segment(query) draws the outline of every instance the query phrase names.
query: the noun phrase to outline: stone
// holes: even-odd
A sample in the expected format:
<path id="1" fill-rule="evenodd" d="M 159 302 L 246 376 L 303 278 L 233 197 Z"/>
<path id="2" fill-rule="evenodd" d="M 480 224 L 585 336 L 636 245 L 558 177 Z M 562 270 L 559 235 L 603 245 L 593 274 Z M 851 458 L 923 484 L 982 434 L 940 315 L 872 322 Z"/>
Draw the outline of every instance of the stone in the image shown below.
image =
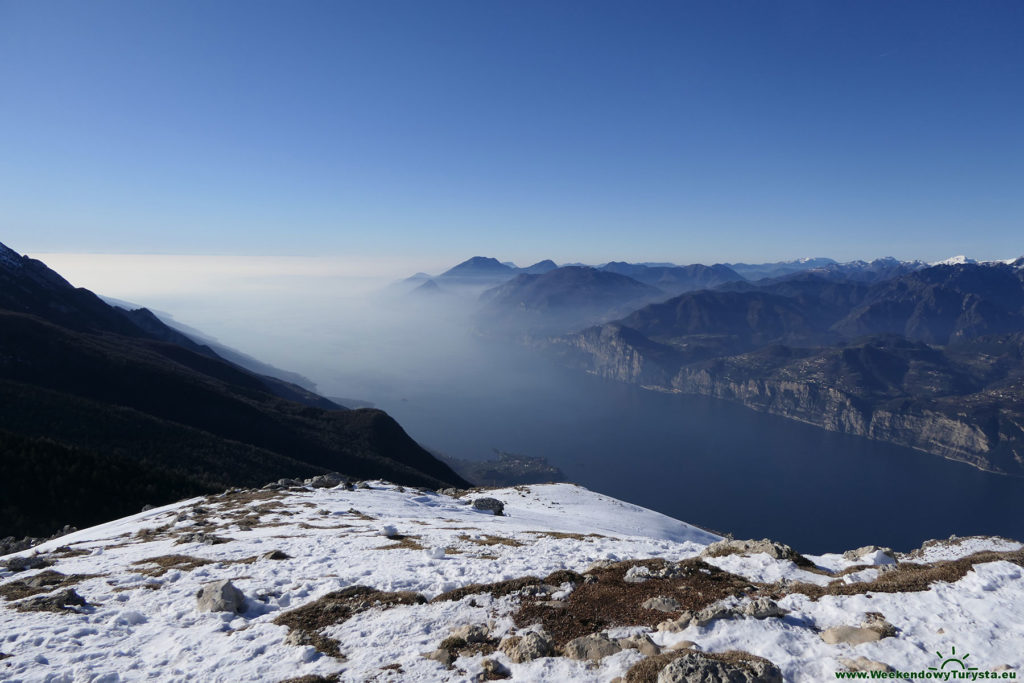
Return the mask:
<path id="1" fill-rule="evenodd" d="M 617 644 L 623 649 L 635 649 L 645 656 L 652 656 L 660 654 L 661 648 L 656 644 L 646 635 L 642 634 L 638 634 L 630 637 L 618 639 Z"/>
<path id="2" fill-rule="evenodd" d="M 511 677 L 511 671 L 504 665 L 500 662 L 494 659 L 485 659 L 481 661 L 482 670 L 482 677 L 478 680 L 485 681 L 499 679 L 505 679 Z"/>
<path id="3" fill-rule="evenodd" d="M 446 488 L 438 491 L 439 494 L 444 495 L 455 498 L 461 496 L 464 492 L 457 488 Z"/>
<path id="4" fill-rule="evenodd" d="M 291 559 L 291 557 L 282 551 L 278 550 L 272 550 L 260 555 L 261 559 L 273 560 L 278 561 L 284 560 Z"/>
<path id="5" fill-rule="evenodd" d="M 787 615 L 788 611 L 778 606 L 776 602 L 766 597 L 761 597 L 743 605 L 740 610 L 742 615 L 758 619 L 763 619 L 773 617 L 781 617 Z"/>
<path id="6" fill-rule="evenodd" d="M 700 649 L 698 644 L 693 641 L 689 640 L 682 640 L 672 645 L 667 648 L 668 650 L 673 651 L 685 649 Z"/>
<path id="7" fill-rule="evenodd" d="M 198 611 L 241 613 L 244 609 L 245 601 L 245 595 L 228 580 L 223 580 L 204 585 L 196 594 Z"/>
<path id="8" fill-rule="evenodd" d="M 658 596 L 649 599 L 642 603 L 642 608 L 666 612 L 676 612 L 682 610 L 682 606 L 675 598 L 664 596 Z"/>
<path id="9" fill-rule="evenodd" d="M 75 607 L 87 607 L 89 603 L 73 589 L 66 589 L 59 592 L 32 598 L 15 603 L 15 608 L 21 611 L 44 611 L 63 612 Z"/>
<path id="10" fill-rule="evenodd" d="M 648 567 L 641 565 L 635 565 L 637 566 L 630 567 L 625 574 L 623 580 L 628 583 L 640 583 L 646 581 L 651 575 L 650 569 Z"/>
<path id="11" fill-rule="evenodd" d="M 326 474 L 324 475 L 318 475 L 306 481 L 308 484 L 314 488 L 333 488 L 344 482 L 341 476 L 334 474 Z"/>
<path id="12" fill-rule="evenodd" d="M 472 501 L 472 507 L 477 510 L 486 511 L 490 511 L 496 516 L 503 516 L 504 503 L 494 498 L 484 497 L 486 498 L 478 498 Z"/>
<path id="13" fill-rule="evenodd" d="M 732 608 L 726 607 L 719 605 L 709 605 L 695 614 L 693 618 L 693 624 L 699 626 L 704 626 L 717 619 L 730 618 L 737 616 L 737 612 Z"/>
<path id="14" fill-rule="evenodd" d="M 43 557 L 33 555 L 26 557 L 13 557 L 6 561 L 6 568 L 13 572 L 17 572 L 35 569 L 43 568 L 51 565 L 52 563 Z"/>
<path id="15" fill-rule="evenodd" d="M 869 642 L 875 642 L 882 638 L 881 634 L 875 629 L 850 626 L 844 626 L 831 627 L 820 634 L 821 639 L 828 644 L 837 644 L 844 643 L 852 645 L 857 645 Z"/>
<path id="16" fill-rule="evenodd" d="M 465 625 L 452 631 L 450 638 L 460 639 L 466 643 L 482 643 L 489 640 L 490 632 L 489 628 L 485 625 L 473 624 L 471 625 Z"/>
<path id="17" fill-rule="evenodd" d="M 881 613 L 877 612 L 867 612 L 861 625 L 862 627 L 872 629 L 879 633 L 881 638 L 894 637 L 897 633 L 897 628 L 887 621 Z"/>
<path id="18" fill-rule="evenodd" d="M 895 670 L 892 667 L 884 663 L 868 659 L 862 656 L 858 656 L 854 658 L 839 658 L 839 663 L 851 671 L 859 671 L 868 672 L 872 671 L 885 672 L 891 672 Z"/>
<path id="19" fill-rule="evenodd" d="M 745 555 L 764 553 L 775 559 L 806 560 L 790 546 L 767 539 L 753 540 L 725 539 L 708 545 L 701 554 L 702 557 L 716 557 L 736 554 Z"/>
<path id="20" fill-rule="evenodd" d="M 700 683 L 721 681 L 731 683 L 784 683 L 780 669 L 768 660 L 753 657 L 748 660 L 720 661 L 692 651 L 672 661 L 659 672 L 657 683 Z"/>
<path id="21" fill-rule="evenodd" d="M 450 668 L 455 658 L 450 651 L 444 648 L 438 648 L 437 650 L 423 655 L 424 658 L 433 660 L 439 662 L 445 666 Z"/>
<path id="22" fill-rule="evenodd" d="M 554 652 L 553 640 L 544 632 L 527 632 L 504 638 L 497 648 L 507 655 L 510 660 L 515 663 L 522 663 L 543 657 L 552 656 Z"/>
<path id="23" fill-rule="evenodd" d="M 663 621 L 657 625 L 657 631 L 664 632 L 675 633 L 684 630 L 690 626 L 694 619 L 694 615 L 690 610 L 685 610 L 676 618 Z"/>
<path id="24" fill-rule="evenodd" d="M 615 654 L 623 649 L 617 642 L 613 641 L 603 634 L 592 634 L 571 640 L 562 647 L 563 655 L 572 659 L 581 660 L 598 661 L 605 657 Z"/>
<path id="25" fill-rule="evenodd" d="M 892 548 L 873 545 L 869 545 L 855 549 L 846 551 L 842 554 L 844 559 L 864 564 L 881 565 L 897 563 L 896 554 Z"/>

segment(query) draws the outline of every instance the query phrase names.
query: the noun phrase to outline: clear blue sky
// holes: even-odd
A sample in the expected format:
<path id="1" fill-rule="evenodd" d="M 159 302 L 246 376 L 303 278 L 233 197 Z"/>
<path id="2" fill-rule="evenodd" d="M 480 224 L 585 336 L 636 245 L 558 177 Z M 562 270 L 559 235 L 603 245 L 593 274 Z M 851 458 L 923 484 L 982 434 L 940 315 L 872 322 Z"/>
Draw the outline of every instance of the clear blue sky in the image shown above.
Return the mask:
<path id="1" fill-rule="evenodd" d="M 65 2 L 0 0 L 0 240 L 21 251 L 51 251 L 422 256 L 430 262 L 486 253 L 503 259 L 729 261 L 829 255 L 842 260 L 887 255 L 936 259 L 963 252 L 980 259 L 1024 254 L 1024 2 L 956 2 L 614 2 L 398 2 Z"/>

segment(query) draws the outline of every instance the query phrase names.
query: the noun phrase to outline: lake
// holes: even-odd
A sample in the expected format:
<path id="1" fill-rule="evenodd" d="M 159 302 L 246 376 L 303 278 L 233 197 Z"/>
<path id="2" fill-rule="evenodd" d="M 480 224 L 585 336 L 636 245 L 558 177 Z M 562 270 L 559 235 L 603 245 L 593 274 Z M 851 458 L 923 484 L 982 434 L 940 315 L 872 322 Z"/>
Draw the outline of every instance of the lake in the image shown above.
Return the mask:
<path id="1" fill-rule="evenodd" d="M 1024 516 L 1020 511 L 1024 480 L 987 473 L 931 455 L 854 436 L 838 434 L 715 399 L 658 393 L 594 377 L 557 365 L 527 349 L 482 346 L 432 380 L 422 376 L 381 388 L 367 382 L 354 390 L 392 415 L 423 445 L 459 458 L 482 459 L 493 456 L 493 449 L 547 458 L 572 480 L 587 487 L 738 538 L 773 538 L 807 553 L 834 552 L 869 544 L 887 545 L 907 552 L 927 539 L 956 535 L 995 534 L 1024 539 Z"/>

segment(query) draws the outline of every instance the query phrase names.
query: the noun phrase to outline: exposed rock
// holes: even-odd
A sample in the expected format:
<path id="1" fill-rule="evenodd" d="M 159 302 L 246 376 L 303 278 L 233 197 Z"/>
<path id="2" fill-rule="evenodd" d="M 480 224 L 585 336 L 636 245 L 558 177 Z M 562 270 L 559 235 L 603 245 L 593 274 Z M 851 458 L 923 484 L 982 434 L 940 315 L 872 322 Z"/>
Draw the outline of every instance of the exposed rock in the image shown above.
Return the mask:
<path id="1" fill-rule="evenodd" d="M 504 503 L 501 501 L 494 498 L 485 497 L 473 500 L 472 505 L 474 509 L 485 511 L 491 511 L 496 516 L 503 516 Z"/>
<path id="2" fill-rule="evenodd" d="M 718 557 L 737 554 L 742 555 L 749 555 L 764 553 L 776 559 L 789 559 L 801 564 L 812 564 L 790 546 L 767 539 L 757 540 L 724 539 L 706 546 L 700 557 Z"/>
<path id="3" fill-rule="evenodd" d="M 310 479 L 306 480 L 306 483 L 314 488 L 333 488 L 345 482 L 345 479 L 340 475 L 333 473 L 330 474 L 318 475 Z"/>
<path id="4" fill-rule="evenodd" d="M 291 557 L 282 551 L 278 550 L 273 550 L 265 553 L 260 556 L 262 559 L 279 561 L 284 560 L 291 559 Z"/>
<path id="5" fill-rule="evenodd" d="M 675 598 L 664 596 L 659 596 L 649 599 L 642 603 L 642 608 L 649 609 L 665 612 L 676 612 L 682 609 L 681 605 Z"/>
<path id="6" fill-rule="evenodd" d="M 743 605 L 739 610 L 742 615 L 758 619 L 763 619 L 773 617 L 781 617 L 787 615 L 788 611 L 779 607 L 777 603 L 769 598 L 765 597 L 761 597 Z"/>
<path id="7" fill-rule="evenodd" d="M 877 631 L 881 638 L 893 637 L 898 634 L 896 628 L 884 618 L 882 614 L 878 612 L 867 612 L 861 626 Z"/>
<path id="8" fill-rule="evenodd" d="M 870 545 L 846 551 L 842 554 L 844 559 L 865 564 L 896 564 L 897 560 L 896 555 L 892 548 L 874 545 Z"/>
<path id="9" fill-rule="evenodd" d="M 617 644 L 623 649 L 635 649 L 645 656 L 652 656 L 660 654 L 661 648 L 657 645 L 645 634 L 640 634 L 624 638 L 618 639 Z"/>
<path id="10" fill-rule="evenodd" d="M 85 599 L 72 589 L 67 589 L 56 593 L 30 598 L 13 604 L 18 611 L 48 611 L 57 612 L 76 611 L 74 607 L 87 607 L 88 604 Z"/>
<path id="11" fill-rule="evenodd" d="M 180 535 L 176 542 L 177 544 L 196 543 L 207 545 L 213 545 L 226 543 L 230 541 L 228 539 L 204 532 L 192 532 Z"/>
<path id="12" fill-rule="evenodd" d="M 511 672 L 508 668 L 498 661 L 494 659 L 485 659 L 481 661 L 483 678 L 481 680 L 485 681 L 489 680 L 506 679 L 511 677 Z"/>
<path id="13" fill-rule="evenodd" d="M 624 648 L 618 643 L 613 641 L 603 634 L 589 634 L 572 640 L 565 644 L 562 649 L 564 655 L 572 659 L 596 661 L 619 652 Z"/>
<path id="14" fill-rule="evenodd" d="M 694 620 L 694 613 L 688 610 L 684 610 L 677 618 L 663 621 L 657 625 L 657 631 L 664 632 L 675 633 L 684 630 L 689 627 Z"/>
<path id="15" fill-rule="evenodd" d="M 712 658 L 698 652 L 689 652 L 671 662 L 660 671 L 656 683 L 708 683 L 721 681 L 731 683 L 783 683 L 783 678 L 779 668 L 767 660 L 750 656 L 749 658 L 734 657 L 727 660 L 723 658 Z"/>
<path id="16" fill-rule="evenodd" d="M 41 556 L 34 555 L 26 557 L 13 557 L 6 561 L 5 565 L 10 571 L 17 572 L 42 568 L 52 565 L 52 562 Z"/>
<path id="17" fill-rule="evenodd" d="M 432 652 L 424 654 L 423 657 L 429 659 L 439 662 L 445 666 L 450 668 L 455 657 L 448 649 L 443 648 L 439 648 Z M 290 635 L 296 632 L 290 632 L 289 635 Z"/>
<path id="18" fill-rule="evenodd" d="M 202 611 L 239 613 L 244 610 L 245 599 L 244 594 L 227 579 L 204 585 L 196 594 L 198 610 Z"/>
<path id="19" fill-rule="evenodd" d="M 463 490 L 456 488 L 445 488 L 438 491 L 439 494 L 444 495 L 455 498 L 459 497 L 465 493 Z"/>
<path id="20" fill-rule="evenodd" d="M 520 663 L 543 657 L 554 655 L 554 645 L 550 637 L 545 632 L 526 632 L 521 634 L 507 637 L 499 644 L 498 649 L 507 655 L 512 662 Z"/>
<path id="21" fill-rule="evenodd" d="M 839 663 L 851 671 L 861 671 L 868 672 L 872 671 L 885 672 L 891 672 L 895 670 L 892 667 L 884 663 L 868 659 L 862 656 L 858 656 L 854 658 L 839 658 Z"/>
<path id="22" fill-rule="evenodd" d="M 725 619 L 737 616 L 737 611 L 732 608 L 719 605 L 710 605 L 696 613 L 693 617 L 693 624 L 699 626 L 703 626 L 717 619 Z"/>
<path id="23" fill-rule="evenodd" d="M 481 643 L 489 640 L 490 630 L 486 625 L 472 624 L 470 625 L 465 625 L 454 630 L 451 634 L 450 638 L 458 639 L 467 643 Z"/>
<path id="24" fill-rule="evenodd" d="M 648 567 L 641 565 L 636 565 L 629 568 L 625 574 L 623 580 L 628 583 L 641 583 L 649 579 L 651 575 L 650 569 Z"/>
<path id="25" fill-rule="evenodd" d="M 843 643 L 854 645 L 877 641 L 882 638 L 881 634 L 875 629 L 842 625 L 827 629 L 820 634 L 821 639 L 828 644 L 836 644 Z"/>
<path id="26" fill-rule="evenodd" d="M 671 651 L 687 649 L 697 650 L 701 649 L 700 648 L 697 643 L 689 640 L 683 640 L 668 647 L 667 649 Z"/>

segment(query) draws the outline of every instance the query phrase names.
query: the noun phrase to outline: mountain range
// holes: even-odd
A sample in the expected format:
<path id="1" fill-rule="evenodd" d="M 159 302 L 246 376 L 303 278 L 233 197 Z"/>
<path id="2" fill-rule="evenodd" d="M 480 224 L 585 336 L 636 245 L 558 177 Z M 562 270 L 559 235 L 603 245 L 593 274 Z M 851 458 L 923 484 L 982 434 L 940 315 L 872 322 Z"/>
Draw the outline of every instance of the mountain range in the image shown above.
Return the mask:
<path id="1" fill-rule="evenodd" d="M 664 391 L 708 395 L 826 428 L 907 446 L 1005 474 L 1024 474 L 1024 259 L 980 262 L 960 256 L 932 264 L 888 258 L 840 263 L 826 257 L 764 264 L 688 265 L 612 262 L 596 266 L 570 265 L 535 274 L 519 273 L 495 259 L 473 258 L 431 281 L 443 289 L 445 274 L 485 270 L 504 281 L 480 292 L 474 308 L 476 328 L 483 334 L 517 338 L 557 355 L 563 362 L 601 376 Z"/>
<path id="2" fill-rule="evenodd" d="M 167 325 L 146 309 L 128 310 L 111 306 L 88 290 L 76 288 L 42 263 L 0 246 L 0 438 L 0 534 L 46 534 L 68 523 L 81 527 L 135 511 L 142 507 L 236 486 L 254 486 L 279 478 L 307 477 L 334 472 L 358 478 L 383 477 L 412 486 L 465 485 L 464 480 L 413 441 L 387 413 L 371 409 L 348 410 L 300 386 L 242 368 Z"/>

